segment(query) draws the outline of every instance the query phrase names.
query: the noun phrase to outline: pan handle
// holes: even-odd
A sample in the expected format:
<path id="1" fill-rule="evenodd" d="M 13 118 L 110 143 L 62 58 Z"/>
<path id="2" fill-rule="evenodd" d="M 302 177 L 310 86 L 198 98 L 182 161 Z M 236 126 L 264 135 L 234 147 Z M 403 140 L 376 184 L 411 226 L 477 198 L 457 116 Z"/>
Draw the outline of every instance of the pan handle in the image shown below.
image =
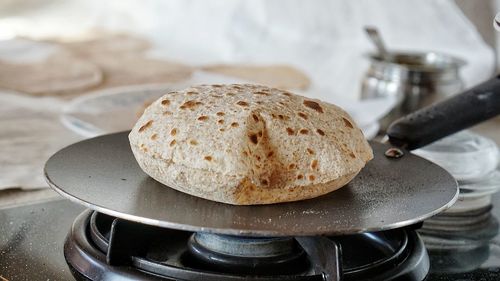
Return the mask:
<path id="1" fill-rule="evenodd" d="M 500 113 L 500 75 L 495 77 L 460 94 L 443 101 L 424 108 L 401 118 L 392 123 L 387 131 L 389 142 L 393 145 L 411 150 L 417 149 L 442 138 L 494 117 Z"/>

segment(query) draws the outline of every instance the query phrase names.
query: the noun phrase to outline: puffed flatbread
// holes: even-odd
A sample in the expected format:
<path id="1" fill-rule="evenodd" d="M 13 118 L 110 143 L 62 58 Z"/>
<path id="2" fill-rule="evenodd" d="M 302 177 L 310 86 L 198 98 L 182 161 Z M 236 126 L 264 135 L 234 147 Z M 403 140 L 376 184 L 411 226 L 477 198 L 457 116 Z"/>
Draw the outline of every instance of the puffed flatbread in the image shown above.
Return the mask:
<path id="1" fill-rule="evenodd" d="M 215 201 L 238 205 L 267 204 L 301 200 L 320 196 L 346 185 L 365 165 L 373 156 L 371 148 L 360 130 L 349 115 L 338 106 L 296 95 L 289 92 L 263 86 L 234 84 L 230 85 L 204 85 L 166 94 L 148 107 L 130 133 L 129 137 L 132 150 L 141 168 L 154 179 L 170 187 L 192 195 Z"/>

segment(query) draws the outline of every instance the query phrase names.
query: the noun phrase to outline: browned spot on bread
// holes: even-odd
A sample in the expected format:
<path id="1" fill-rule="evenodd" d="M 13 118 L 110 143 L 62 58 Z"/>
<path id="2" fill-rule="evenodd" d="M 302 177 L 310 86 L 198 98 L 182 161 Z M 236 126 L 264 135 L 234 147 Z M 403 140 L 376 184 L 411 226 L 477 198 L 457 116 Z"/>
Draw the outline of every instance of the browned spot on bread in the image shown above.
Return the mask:
<path id="1" fill-rule="evenodd" d="M 193 91 L 189 91 L 185 94 L 190 95 L 196 95 L 199 93 L 194 91 Z"/>
<path id="2" fill-rule="evenodd" d="M 217 121 L 217 123 L 222 125 L 223 123 L 224 125 L 224 121 L 225 120 L 221 119 Z"/>
<path id="3" fill-rule="evenodd" d="M 300 134 L 307 135 L 309 132 L 309 130 L 307 129 L 300 129 L 299 132 Z"/>
<path id="4" fill-rule="evenodd" d="M 288 169 L 291 170 L 295 169 L 296 167 L 297 166 L 293 163 L 292 163 L 288 165 Z"/>
<path id="5" fill-rule="evenodd" d="M 263 95 L 268 96 L 269 94 L 263 91 L 256 91 L 258 92 L 254 92 L 254 94 L 259 95 Z"/>
<path id="6" fill-rule="evenodd" d="M 278 117 L 273 113 L 271 114 L 272 118 L 276 119 Z"/>
<path id="7" fill-rule="evenodd" d="M 237 94 L 233 93 L 226 93 L 227 96 L 234 96 Z"/>
<path id="8" fill-rule="evenodd" d="M 314 150 L 313 150 L 309 148 L 306 149 L 308 153 L 312 155 L 315 154 Z"/>
<path id="9" fill-rule="evenodd" d="M 213 84 L 212 87 L 215 88 L 220 88 L 224 86 L 220 84 L 219 84 Z"/>
<path id="10" fill-rule="evenodd" d="M 317 102 L 308 100 L 304 100 L 303 103 L 305 106 L 310 108 L 320 113 L 323 113 L 323 109 L 322 108 Z"/>
<path id="11" fill-rule="evenodd" d="M 300 175 L 297 175 L 297 179 L 299 180 L 303 179 L 303 175 L 302 174 L 298 174 Z"/>
<path id="12" fill-rule="evenodd" d="M 224 132 L 226 130 L 224 128 L 220 128 L 219 130 L 220 132 Z"/>
<path id="13" fill-rule="evenodd" d="M 231 127 L 237 127 L 240 125 L 236 122 L 232 122 L 234 123 L 231 123 Z"/>
<path id="14" fill-rule="evenodd" d="M 223 112 L 217 112 L 216 115 L 219 116 L 223 116 L 226 114 Z"/>
<path id="15" fill-rule="evenodd" d="M 165 111 L 164 113 L 163 111 L 163 115 L 168 116 L 173 115 L 173 113 L 169 111 Z"/>
<path id="16" fill-rule="evenodd" d="M 295 134 L 294 130 L 288 127 L 286 128 L 288 135 L 294 135 Z"/>
<path id="17" fill-rule="evenodd" d="M 268 151 L 267 157 L 269 158 L 273 156 L 274 154 L 273 150 L 272 152 L 271 150 L 269 153 Z"/>
<path id="18" fill-rule="evenodd" d="M 166 99 L 164 100 L 163 101 L 162 99 L 161 104 L 166 106 L 170 105 L 170 100 Z"/>
<path id="19" fill-rule="evenodd" d="M 344 118 L 342 118 L 346 126 L 350 128 L 353 128 L 353 126 L 351 122 L 347 119 L 343 117 Z"/>
<path id="20" fill-rule="evenodd" d="M 248 152 L 247 151 L 243 151 L 242 154 L 246 156 L 248 156 Z"/>
<path id="21" fill-rule="evenodd" d="M 315 180 L 315 176 L 313 175 L 309 175 L 309 179 L 310 181 L 314 181 Z"/>
<path id="22" fill-rule="evenodd" d="M 176 140 L 175 139 L 171 141 L 169 145 L 170 145 L 170 147 L 174 146 L 176 144 Z"/>
<path id="23" fill-rule="evenodd" d="M 285 103 L 280 101 L 279 103 L 278 101 L 279 104 L 285 106 L 286 104 Z"/>
<path id="24" fill-rule="evenodd" d="M 256 103 L 260 105 L 264 103 L 261 101 L 256 101 Z"/>
<path id="25" fill-rule="evenodd" d="M 300 112 L 296 114 L 299 114 L 297 115 L 306 120 L 308 119 L 308 118 L 307 114 L 303 113 L 304 112 Z"/>
<path id="26" fill-rule="evenodd" d="M 180 106 L 180 109 L 192 109 L 196 108 L 196 106 L 204 104 L 201 102 L 193 100 L 190 100 L 185 102 Z"/>
<path id="27" fill-rule="evenodd" d="M 256 134 L 253 133 L 249 135 L 248 136 L 250 140 L 253 144 L 257 144 L 258 142 L 258 138 Z"/>
<path id="28" fill-rule="evenodd" d="M 244 101 L 239 101 L 235 104 L 246 107 L 247 105 L 248 107 L 248 103 Z"/>
<path id="29" fill-rule="evenodd" d="M 316 131 L 319 135 L 324 136 L 325 136 L 325 134 L 323 130 L 319 129 L 316 130 Z"/>
<path id="30" fill-rule="evenodd" d="M 155 140 L 159 137 L 158 136 L 155 132 L 155 134 L 151 135 L 150 139 L 151 137 L 151 140 Z"/>
<path id="31" fill-rule="evenodd" d="M 263 136 L 263 132 L 261 131 L 259 131 L 258 134 L 259 137 L 262 137 Z"/>
<path id="32" fill-rule="evenodd" d="M 175 128 L 173 128 L 170 133 L 173 137 L 174 136 L 177 134 L 177 129 Z"/>
<path id="33" fill-rule="evenodd" d="M 210 156 L 205 156 L 204 159 L 208 161 L 212 161 L 213 158 Z"/>
<path id="34" fill-rule="evenodd" d="M 281 94 L 289 97 L 293 96 L 292 95 L 292 94 L 288 92 L 284 92 Z"/>
<path id="35" fill-rule="evenodd" d="M 317 168 L 318 166 L 318 160 L 315 159 L 311 161 L 311 169 L 313 169 L 313 170 Z"/>
<path id="36" fill-rule="evenodd" d="M 154 121 L 150 120 L 147 122 L 139 128 L 138 132 L 142 132 L 151 126 L 153 122 Z"/>
<path id="37" fill-rule="evenodd" d="M 278 117 L 280 120 L 284 120 L 285 119 L 284 115 L 279 114 Z"/>
<path id="38" fill-rule="evenodd" d="M 220 95 L 210 95 L 211 97 L 218 98 L 222 98 L 222 96 Z"/>
<path id="39" fill-rule="evenodd" d="M 256 114 L 252 114 L 252 116 L 255 122 L 258 122 L 259 120 L 258 116 Z"/>
<path id="40" fill-rule="evenodd" d="M 255 155 L 255 157 L 259 162 L 261 159 L 262 158 L 258 155 Z"/>
<path id="41" fill-rule="evenodd" d="M 267 179 L 261 179 L 261 181 L 260 181 L 262 185 L 266 185 L 266 187 L 269 183 Z"/>
<path id="42" fill-rule="evenodd" d="M 205 115 L 198 117 L 197 120 L 202 121 L 208 120 L 210 118 L 207 116 L 203 116 Z"/>
<path id="43" fill-rule="evenodd" d="M 243 87 L 239 85 L 235 84 L 233 84 L 232 87 L 234 89 L 240 90 L 244 88 Z"/>
<path id="44" fill-rule="evenodd" d="M 352 152 L 348 155 L 352 158 L 356 158 L 355 154 Z"/>
<path id="45" fill-rule="evenodd" d="M 193 139 L 188 142 L 192 145 L 198 145 L 198 142 L 195 140 Z"/>

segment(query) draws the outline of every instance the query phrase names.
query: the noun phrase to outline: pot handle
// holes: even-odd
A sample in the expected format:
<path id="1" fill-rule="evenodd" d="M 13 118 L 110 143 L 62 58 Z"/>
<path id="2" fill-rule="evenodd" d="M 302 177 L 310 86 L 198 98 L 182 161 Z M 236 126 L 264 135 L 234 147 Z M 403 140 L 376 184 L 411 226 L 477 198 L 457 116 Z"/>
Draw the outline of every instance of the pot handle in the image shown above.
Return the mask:
<path id="1" fill-rule="evenodd" d="M 500 113 L 500 75 L 491 79 L 464 92 L 453 97 L 424 108 L 403 117 L 397 120 L 390 125 L 387 131 L 387 135 L 390 143 L 396 146 L 412 150 L 422 147 L 435 141 L 452 134 L 494 117 Z"/>

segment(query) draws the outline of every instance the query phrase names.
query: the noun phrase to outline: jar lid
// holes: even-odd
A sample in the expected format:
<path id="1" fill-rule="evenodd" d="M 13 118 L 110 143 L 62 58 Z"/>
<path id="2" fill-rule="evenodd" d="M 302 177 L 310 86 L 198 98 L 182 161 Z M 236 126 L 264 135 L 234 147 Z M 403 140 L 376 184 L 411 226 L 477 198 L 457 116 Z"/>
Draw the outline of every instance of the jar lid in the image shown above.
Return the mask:
<path id="1" fill-rule="evenodd" d="M 455 57 L 440 53 L 432 52 L 392 52 L 382 58 L 379 54 L 368 54 L 368 57 L 371 61 L 371 65 L 368 71 L 371 75 L 380 79 L 397 81 L 402 80 L 412 84 L 423 84 L 432 82 L 447 83 L 451 83 L 460 80 L 459 75 L 459 68 L 466 64 L 465 61 Z"/>
<path id="2" fill-rule="evenodd" d="M 490 139 L 469 131 L 462 131 L 442 139 L 412 152 L 439 165 L 445 169 L 459 181 L 470 181 L 477 182 L 485 179 L 485 176 L 492 172 L 497 168 L 499 161 L 498 147 L 494 141 Z"/>
<path id="3" fill-rule="evenodd" d="M 433 52 L 391 52 L 382 58 L 378 53 L 372 53 L 367 56 L 374 62 L 388 64 L 399 67 L 406 68 L 410 70 L 425 72 L 440 72 L 452 69 L 457 69 L 467 64 L 465 61 L 459 58 L 441 53 Z"/>

